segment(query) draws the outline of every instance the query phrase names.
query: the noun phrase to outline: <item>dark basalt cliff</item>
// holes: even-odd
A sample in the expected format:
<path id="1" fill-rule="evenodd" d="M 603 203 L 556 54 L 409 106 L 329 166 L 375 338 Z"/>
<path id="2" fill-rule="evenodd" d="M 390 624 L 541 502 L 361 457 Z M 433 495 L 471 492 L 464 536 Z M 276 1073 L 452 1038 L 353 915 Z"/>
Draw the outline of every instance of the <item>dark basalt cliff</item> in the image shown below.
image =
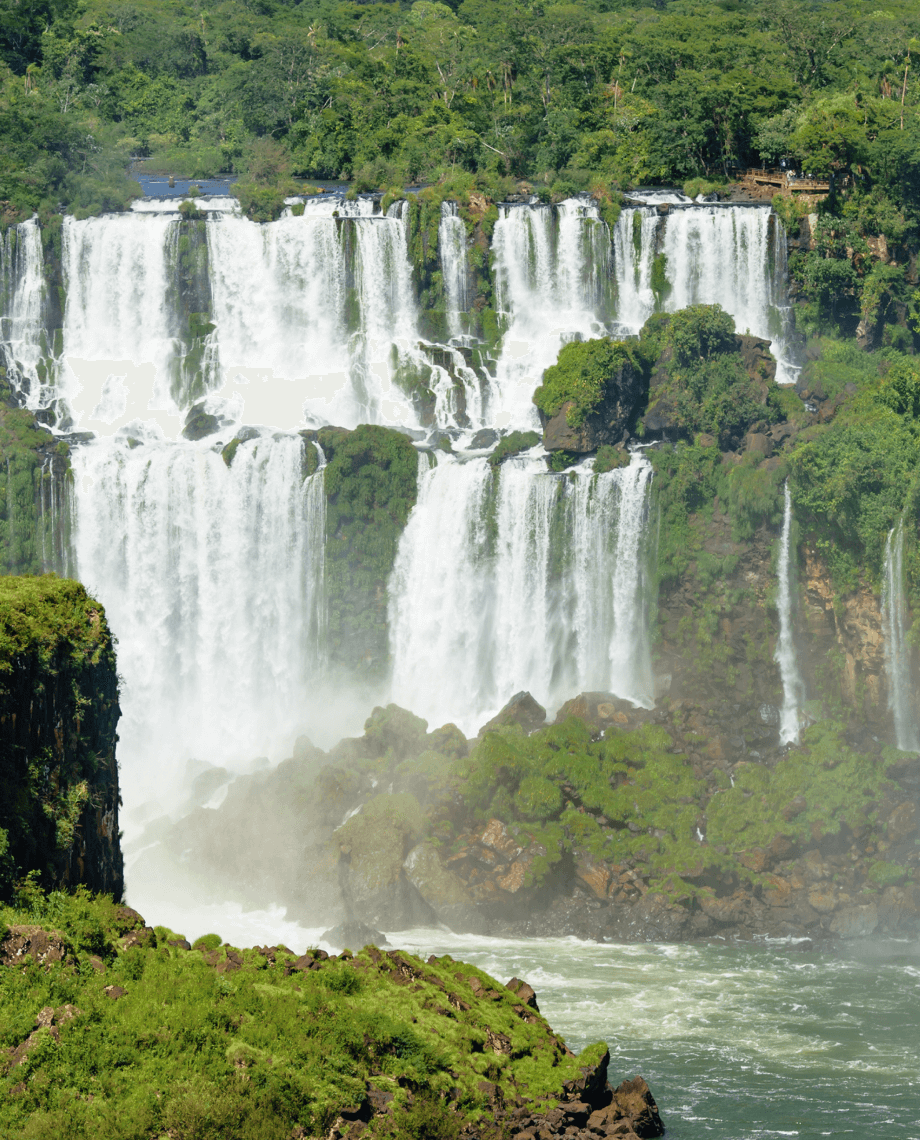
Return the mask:
<path id="1" fill-rule="evenodd" d="M 115 751 L 119 691 L 112 637 L 102 609 L 79 583 L 48 576 L 24 578 L 0 577 L 0 898 L 10 895 L 14 883 L 33 871 L 45 888 L 82 885 L 120 897 L 124 883 L 118 824 L 119 793 Z"/>

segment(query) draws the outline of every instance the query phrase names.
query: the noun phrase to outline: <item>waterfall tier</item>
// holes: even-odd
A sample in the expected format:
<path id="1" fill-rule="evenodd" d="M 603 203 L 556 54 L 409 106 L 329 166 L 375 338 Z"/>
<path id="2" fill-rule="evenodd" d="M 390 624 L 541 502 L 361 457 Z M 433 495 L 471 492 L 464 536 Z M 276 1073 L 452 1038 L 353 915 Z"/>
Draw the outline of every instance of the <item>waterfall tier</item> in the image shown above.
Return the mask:
<path id="1" fill-rule="evenodd" d="M 651 705 L 652 685 L 647 629 L 648 583 L 646 518 L 652 465 L 636 452 L 628 468 L 595 476 L 587 465 L 561 476 L 548 473 L 542 460 L 523 457 L 505 462 L 497 479 L 484 459 L 460 462 L 447 458 L 420 474 L 419 496 L 402 538 L 390 588 L 390 621 L 393 662 L 392 699 L 438 724 L 451 719 L 471 733 L 500 708 L 512 693 L 525 689 L 550 708 L 580 690 L 611 691 L 638 704 Z"/>
<path id="2" fill-rule="evenodd" d="M 219 764 L 288 747 L 302 722 L 305 693 L 323 666 L 317 649 L 321 634 L 324 513 L 322 472 L 304 479 L 302 438 L 280 435 L 249 440 L 239 446 L 229 468 L 218 454 L 194 444 L 149 443 L 132 449 L 127 443 L 104 441 L 78 449 L 74 455 L 77 572 L 89 590 L 103 601 L 119 642 L 119 669 L 125 680 L 120 730 L 122 754 L 132 759 L 123 781 L 133 794 L 173 784 L 190 756 Z"/>
<path id="3" fill-rule="evenodd" d="M 203 398 L 229 422 L 265 423 L 282 429 L 330 423 L 353 427 L 360 422 L 474 431 L 483 427 L 530 429 L 539 425 L 531 396 L 564 341 L 613 333 L 635 334 L 655 308 L 676 309 L 696 302 L 719 303 L 735 317 L 737 328 L 773 340 L 781 382 L 794 376 L 787 358 L 790 335 L 782 228 L 772 211 L 754 207 L 687 206 L 660 216 L 652 206 L 624 209 L 612 235 L 589 199 L 572 199 L 555 206 L 501 206 L 492 237 L 489 265 L 481 270 L 488 295 L 475 295 L 470 242 L 455 204 L 444 203 L 437 229 L 439 280 L 424 289 L 410 257 L 412 216 L 408 202 L 395 202 L 383 216 L 370 198 L 347 201 L 333 196 L 305 201 L 273 223 L 258 226 L 231 209 L 207 208 L 199 218 L 183 219 L 173 199 L 120 215 L 63 220 L 59 290 L 45 279 L 40 229 L 34 221 L 9 228 L 0 248 L 2 343 L 10 374 L 34 409 L 57 404 L 58 426 L 110 432 L 135 421 L 157 419 L 168 436 L 177 434 L 183 414 Z M 44 304 L 52 292 L 63 297 L 63 306 Z M 422 326 L 441 337 L 440 344 L 421 335 Z"/>

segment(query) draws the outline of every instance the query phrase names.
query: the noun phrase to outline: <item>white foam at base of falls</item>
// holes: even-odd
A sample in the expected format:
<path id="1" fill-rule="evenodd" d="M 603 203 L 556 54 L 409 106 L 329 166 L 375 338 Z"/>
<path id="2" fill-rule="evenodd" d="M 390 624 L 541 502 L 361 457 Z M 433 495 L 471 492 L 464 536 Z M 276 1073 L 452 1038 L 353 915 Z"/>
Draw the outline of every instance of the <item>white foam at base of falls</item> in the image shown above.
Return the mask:
<path id="1" fill-rule="evenodd" d="M 517 457 L 502 464 L 496 488 L 486 459 L 462 462 L 445 455 L 435 468 L 421 468 L 418 500 L 401 539 L 390 587 L 390 625 L 393 662 L 392 699 L 436 724 L 451 720 L 473 733 L 517 691 L 525 689 L 550 709 L 581 690 L 609 691 L 650 707 L 652 684 L 647 628 L 646 512 L 652 465 L 637 451 L 627 468 L 595 476 L 587 464 L 563 476 L 549 473 L 542 458 Z"/>
<path id="2" fill-rule="evenodd" d="M 791 494 L 787 482 L 784 488 L 784 513 L 778 565 L 777 603 L 780 631 L 774 655 L 774 659 L 779 667 L 783 693 L 783 701 L 780 713 L 779 735 L 781 744 L 798 743 L 800 728 L 800 709 L 804 699 L 804 685 L 799 672 L 793 634 L 793 582 L 791 534 L 792 518 Z"/>
<path id="3" fill-rule="evenodd" d="M 131 760 L 121 768 L 124 791 L 135 803 L 168 790 L 181 778 L 188 757 L 228 766 L 260 754 L 286 753 L 303 722 L 305 694 L 321 670 L 322 559 L 325 503 L 321 472 L 303 481 L 301 438 L 278 434 L 240 443 L 229 469 L 217 452 L 198 444 L 154 442 L 134 447 L 122 439 L 100 441 L 73 451 L 77 574 L 104 606 L 118 643 L 119 671 L 123 678 L 119 754 Z"/>
<path id="4" fill-rule="evenodd" d="M 889 532 L 887 539 L 882 596 L 882 614 L 885 639 L 885 659 L 888 682 L 888 706 L 893 715 L 896 746 L 903 751 L 920 752 L 920 731 L 915 710 L 916 701 L 911 672 L 911 650 L 907 638 L 908 610 L 904 584 L 903 552 L 904 544 L 903 520 Z"/>

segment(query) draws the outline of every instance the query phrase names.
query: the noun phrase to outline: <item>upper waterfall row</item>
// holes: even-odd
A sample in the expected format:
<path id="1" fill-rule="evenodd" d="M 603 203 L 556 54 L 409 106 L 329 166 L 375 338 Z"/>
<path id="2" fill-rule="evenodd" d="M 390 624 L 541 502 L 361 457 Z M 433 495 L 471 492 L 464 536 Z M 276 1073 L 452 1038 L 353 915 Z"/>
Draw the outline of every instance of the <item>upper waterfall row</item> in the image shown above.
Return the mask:
<path id="1" fill-rule="evenodd" d="M 780 383 L 793 379 L 785 279 L 785 240 L 781 224 L 769 208 L 699 205 L 660 215 L 652 205 L 623 209 L 612 233 L 589 198 L 554 205 L 501 205 L 485 253 L 454 204 L 443 204 L 426 280 L 418 262 L 429 233 L 415 233 L 408 202 L 394 202 L 383 215 L 374 200 L 327 197 L 293 205 L 276 223 L 254 224 L 217 201 L 193 216 L 159 208 L 78 220 L 66 216 L 58 234 L 43 234 L 35 220 L 9 229 L 0 248 L 0 338 L 8 374 L 32 408 L 58 428 L 107 434 L 136 421 L 157 420 L 166 436 L 176 436 L 189 409 L 202 401 L 228 424 L 253 423 L 283 428 L 366 422 L 416 429 L 532 428 L 538 423 L 531 395 L 563 343 L 574 338 L 635 335 L 655 309 L 671 311 L 695 303 L 720 303 L 744 330 L 772 341 Z"/>

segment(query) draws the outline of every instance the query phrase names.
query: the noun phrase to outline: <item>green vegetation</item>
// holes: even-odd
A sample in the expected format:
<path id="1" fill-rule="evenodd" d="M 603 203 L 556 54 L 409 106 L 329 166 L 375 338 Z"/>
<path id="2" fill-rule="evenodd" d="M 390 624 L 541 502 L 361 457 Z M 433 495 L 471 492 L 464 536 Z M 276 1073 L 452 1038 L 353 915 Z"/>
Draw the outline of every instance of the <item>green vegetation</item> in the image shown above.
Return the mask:
<path id="1" fill-rule="evenodd" d="M 649 413 L 664 404 L 671 427 L 689 435 L 702 432 L 715 436 L 725 448 L 738 443 L 745 432 L 758 422 L 765 426 L 779 418 L 774 386 L 767 372 L 766 361 L 755 370 L 745 361 L 732 317 L 717 304 L 691 306 L 671 315 L 653 318 L 643 331 L 643 339 L 657 340 L 663 350 L 650 394 Z"/>
<path id="2" fill-rule="evenodd" d="M 805 370 L 804 382 L 821 397 L 841 403 L 832 422 L 807 429 L 789 458 L 792 494 L 800 524 L 829 567 L 838 590 L 849 593 L 867 573 L 871 582 L 879 582 L 888 532 L 910 507 L 906 533 L 909 555 L 909 582 L 913 593 L 920 587 L 916 557 L 917 537 L 916 486 L 920 480 L 918 461 L 920 369 L 914 359 L 888 348 L 874 354 L 861 354 L 854 344 L 824 343 L 822 356 Z"/>
<path id="3" fill-rule="evenodd" d="M 536 1106 L 556 1104 L 563 1082 L 579 1076 L 579 1065 L 598 1061 L 605 1046 L 593 1046 L 578 1059 L 568 1054 L 537 1013 L 518 1014 L 520 999 L 482 971 L 445 957 L 427 962 L 400 952 L 384 954 L 372 947 L 336 959 L 309 952 L 300 960 L 285 948 L 234 950 L 212 935 L 198 940 L 191 951 L 177 944 L 183 937 L 163 928 L 144 931 L 140 917 L 102 897 L 22 892 L 16 906 L 0 909 L 0 932 L 25 924 L 56 932 L 66 959 L 42 965 L 31 956 L 0 967 L 0 1048 L 17 1049 L 0 1078 L 0 1133 L 32 1140 L 57 1134 L 77 1138 L 159 1136 L 256 1140 L 325 1134 L 342 1111 L 389 1102 L 392 1110 L 373 1118 L 365 1135 L 396 1140 L 455 1140 L 463 1124 L 492 1119 L 489 1092 L 493 1086 L 513 1104 L 521 1094 Z M 492 1051 L 486 1032 L 503 1036 L 510 1044 L 507 1052 Z M 43 1028 L 36 1028 L 39 1010 L 51 1010 Z"/>
<path id="4" fill-rule="evenodd" d="M 572 716 L 562 724 L 537 731 L 528 738 L 516 726 L 487 733 L 470 754 L 454 763 L 453 780 L 467 812 L 459 826 L 475 829 L 496 816 L 508 825 L 509 834 L 524 847 L 541 846 L 548 852 L 531 868 L 531 882 L 537 885 L 568 852 L 592 862 L 639 867 L 650 889 L 686 899 L 708 889 L 698 881 L 708 868 L 752 880 L 741 856 L 755 846 L 768 846 L 777 835 L 808 845 L 817 826 L 824 835 L 836 834 L 845 823 L 857 829 L 866 824 L 887 786 L 886 769 L 900 755 L 888 750 L 876 759 L 857 754 L 844 743 L 842 726 L 827 721 L 806 731 L 801 744 L 772 767 L 752 762 L 735 766 L 734 786 L 718 769 L 708 780 L 698 775 L 688 756 L 664 727 L 649 725 L 630 731 L 611 730 L 600 740 L 584 722 Z M 796 796 L 802 797 L 804 808 L 790 820 L 782 813 Z M 700 843 L 696 830 L 702 812 L 706 818 L 706 843 Z"/>
<path id="5" fill-rule="evenodd" d="M 418 454 L 410 441 L 399 432 L 374 425 L 360 425 L 353 433 L 331 427 L 319 430 L 319 441 L 328 461 L 323 473 L 327 499 L 325 563 L 325 585 L 328 608 L 328 642 L 331 659 L 363 674 L 379 674 L 386 666 L 388 658 L 387 623 L 387 582 L 395 558 L 398 541 L 416 497 Z"/>
<path id="6" fill-rule="evenodd" d="M 48 577 L 0 577 L 0 718 L 11 726 L 0 748 L 0 899 L 9 897 L 13 882 L 32 872 L 47 886 L 84 879 L 98 887 L 121 890 L 121 862 L 117 833 L 117 777 L 114 757 L 115 729 L 119 712 L 113 641 L 102 610 L 79 583 Z M 103 814 L 110 813 L 108 825 L 101 826 Z"/>
<path id="7" fill-rule="evenodd" d="M 43 547 L 48 546 L 52 561 L 56 565 L 56 552 L 50 552 L 52 523 L 50 509 L 46 515 L 42 509 L 49 481 L 65 478 L 64 471 L 70 469 L 66 457 L 57 455 L 57 443 L 51 434 L 37 423 L 32 412 L 0 401 L 0 531 L 0 572 L 8 574 L 39 573 L 44 569 Z"/>
<path id="8" fill-rule="evenodd" d="M 79 210 L 122 207 L 132 190 L 121 174 L 129 155 L 148 155 L 151 169 L 197 178 L 226 169 L 247 174 L 240 193 L 253 217 L 274 211 L 267 184 L 259 185 L 260 144 L 285 152 L 274 186 L 295 178 L 344 178 L 378 189 L 482 173 L 535 180 L 547 201 L 584 189 L 596 193 L 605 213 L 616 214 L 615 186 L 667 181 L 704 193 L 722 186 L 736 168 L 786 159 L 801 172 L 836 176 L 831 210 L 882 214 L 893 231 L 916 225 L 918 195 L 918 97 L 910 46 L 920 34 L 920 20 L 905 0 L 885 0 L 870 11 L 849 0 L 819 7 L 805 0 L 740 1 L 729 6 L 698 0 L 589 0 L 577 5 L 496 7 L 479 0 L 360 3 L 349 0 L 225 0 L 221 3 L 90 0 L 4 0 L 0 7 L 0 196 L 7 219 L 64 204 Z"/>

